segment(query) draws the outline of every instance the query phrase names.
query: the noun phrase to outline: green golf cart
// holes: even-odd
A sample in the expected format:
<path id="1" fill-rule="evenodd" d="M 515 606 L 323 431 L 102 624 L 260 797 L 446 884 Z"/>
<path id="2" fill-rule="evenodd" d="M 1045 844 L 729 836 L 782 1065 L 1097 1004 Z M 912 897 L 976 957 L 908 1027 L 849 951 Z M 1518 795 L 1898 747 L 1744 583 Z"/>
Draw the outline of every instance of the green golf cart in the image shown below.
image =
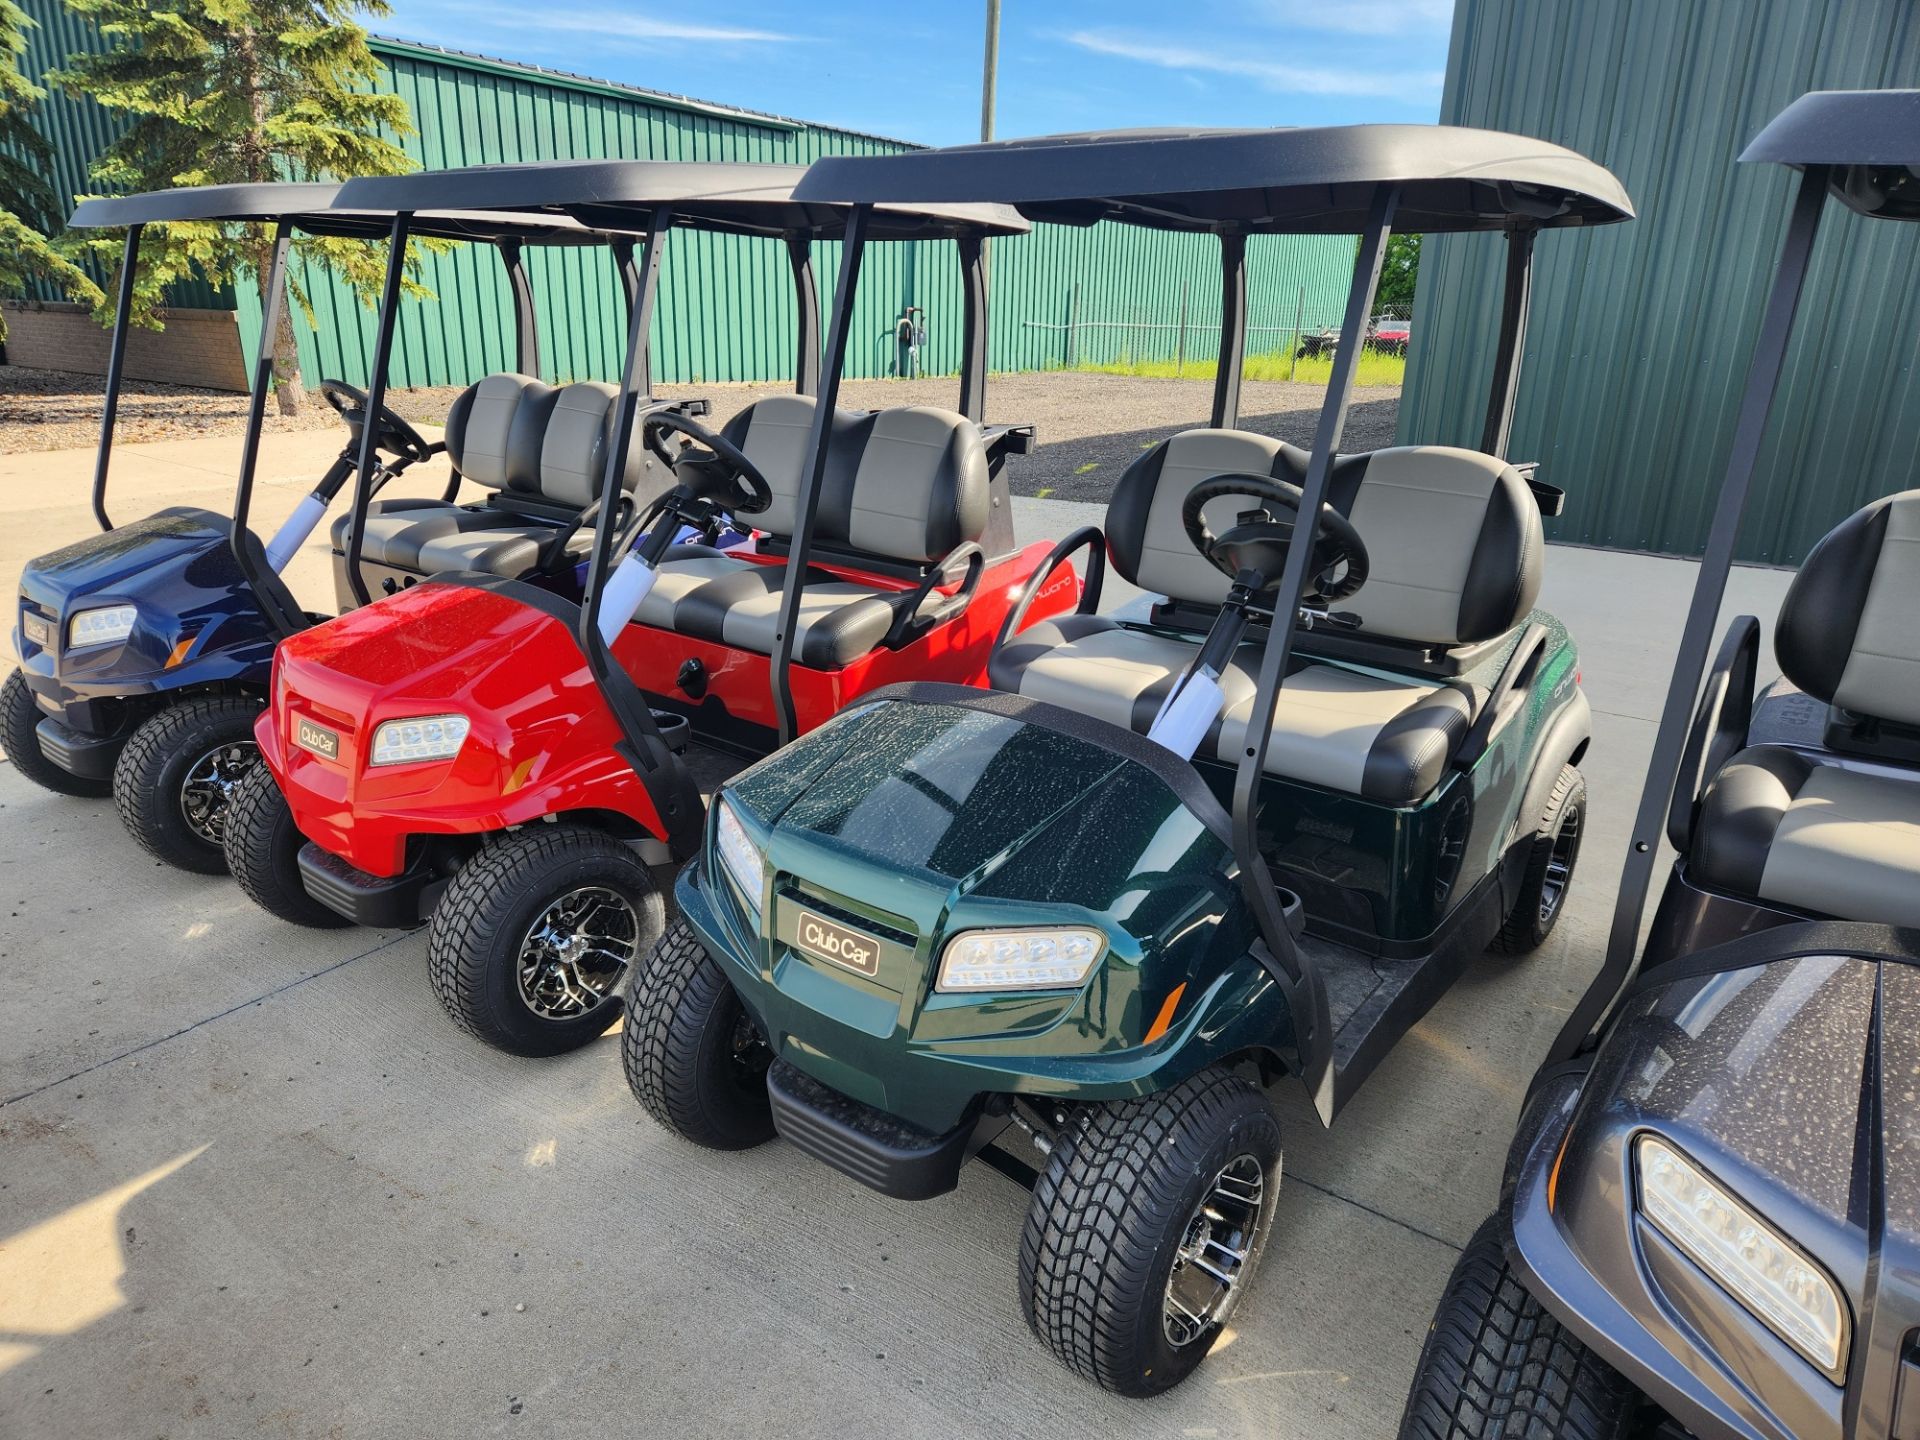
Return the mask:
<path id="1" fill-rule="evenodd" d="M 1152 445 L 1117 482 L 1104 523 L 1063 539 L 1048 569 L 1086 551 L 1086 597 L 1078 612 L 1026 625 L 1023 599 L 1000 630 L 986 690 L 922 683 L 884 689 L 731 781 L 712 805 L 706 848 L 677 881 L 680 919 L 634 976 L 623 1048 L 629 1082 L 648 1112 L 690 1141 L 736 1149 L 779 1135 L 858 1181 L 905 1200 L 943 1194 L 975 1155 L 1034 1189 L 1020 1261 L 1022 1308 L 1052 1351 L 1083 1377 L 1132 1396 L 1171 1388 L 1205 1357 L 1249 1280 L 1275 1212 L 1282 1138 L 1263 1086 L 1296 1075 L 1328 1123 L 1396 1042 L 1491 943 L 1518 952 L 1540 945 L 1560 914 L 1579 849 L 1590 720 L 1569 635 L 1535 604 L 1545 559 L 1541 522 L 1560 494 L 1506 458 L 1537 232 L 1630 219 L 1630 201 L 1608 171 L 1558 146 L 1498 133 L 1423 125 L 1262 131 L 1132 132 L 1047 138 L 815 165 L 795 194 L 845 204 L 996 199 L 1049 223 L 1116 222 L 1218 236 L 1223 263 L 1222 335 L 1210 423 Z M 1357 357 L 1390 229 L 1491 232 L 1505 236 L 1506 292 L 1481 449 L 1418 446 L 1339 454 Z M 1237 427 L 1250 239 L 1303 232 L 1360 236 L 1340 344 L 1311 452 Z M 1151 595 L 1110 616 L 1096 613 L 1106 566 Z M 851 296 L 861 247 L 851 227 L 837 296 Z M 825 465 L 829 435 L 815 420 L 812 464 Z"/>

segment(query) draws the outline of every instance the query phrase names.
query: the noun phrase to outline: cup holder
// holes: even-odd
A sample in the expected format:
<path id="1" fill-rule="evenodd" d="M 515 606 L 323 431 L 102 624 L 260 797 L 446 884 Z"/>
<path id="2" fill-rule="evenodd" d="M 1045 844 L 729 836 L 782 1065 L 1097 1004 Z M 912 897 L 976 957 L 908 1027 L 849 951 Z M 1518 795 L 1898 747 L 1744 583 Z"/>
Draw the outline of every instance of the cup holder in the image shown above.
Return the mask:
<path id="1" fill-rule="evenodd" d="M 691 738 L 691 725 L 687 718 L 675 713 L 652 709 L 651 714 L 655 725 L 668 748 L 675 753 L 683 752 Z"/>

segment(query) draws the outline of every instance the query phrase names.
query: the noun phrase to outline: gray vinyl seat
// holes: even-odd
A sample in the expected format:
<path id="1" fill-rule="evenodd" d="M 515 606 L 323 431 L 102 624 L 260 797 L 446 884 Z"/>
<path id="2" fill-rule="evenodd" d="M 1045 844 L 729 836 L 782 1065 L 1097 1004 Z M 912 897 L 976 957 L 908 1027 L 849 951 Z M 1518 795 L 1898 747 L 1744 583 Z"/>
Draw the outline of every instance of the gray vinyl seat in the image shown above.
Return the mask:
<path id="1" fill-rule="evenodd" d="M 915 576 L 962 544 L 981 540 L 989 515 L 989 468 L 982 428 L 957 412 L 916 405 L 870 413 L 836 411 L 814 533 L 814 558 L 903 575 L 898 589 L 861 583 L 815 566 L 804 579 L 793 653 L 799 664 L 818 669 L 840 669 L 880 646 L 911 597 Z M 682 546 L 665 556 L 654 586 L 634 617 L 638 623 L 760 654 L 773 653 L 786 566 L 699 547 Z M 806 396 L 779 396 L 757 401 L 728 422 L 721 432 L 752 459 L 774 494 L 769 509 L 750 518 L 756 529 L 778 541 L 790 539 L 796 527 L 816 401 Z"/>
<path id="2" fill-rule="evenodd" d="M 434 499 L 377 500 L 370 508 L 361 552 L 364 560 L 425 575 L 461 570 L 515 577 L 534 572 L 558 532 L 596 498 L 614 417 L 615 387 L 595 381 L 553 387 L 526 375 L 491 374 L 461 393 L 450 409 L 445 430 L 448 456 L 461 477 L 493 492 L 483 505 L 462 505 Z M 571 537 L 557 561 L 584 556 L 591 543 L 591 530 L 583 527 Z M 341 516 L 332 527 L 334 550 L 344 552 L 349 516 Z M 629 465 L 630 489 L 645 462 L 637 444 Z"/>
<path id="3" fill-rule="evenodd" d="M 1788 745 L 1759 745 L 1737 752 L 1706 785 L 1692 832 L 1688 869 L 1696 883 L 1777 905 L 1840 919 L 1909 926 L 1920 925 L 1920 768 L 1884 759 Z M 1806 693 L 1834 707 L 1843 724 L 1901 729 L 1920 725 L 1920 489 L 1877 500 L 1841 523 L 1814 548 L 1791 584 L 1775 630 L 1775 655 L 1785 676 Z"/>
<path id="4" fill-rule="evenodd" d="M 1349 517 L 1369 548 L 1370 579 L 1338 608 L 1360 617 L 1364 636 L 1446 648 L 1490 640 L 1512 630 L 1532 610 L 1545 554 L 1538 507 L 1520 474 L 1502 461 L 1476 452 L 1444 447 L 1402 447 L 1346 457 L 1335 463 L 1329 501 Z M 1435 788 L 1486 696 L 1467 683 L 1296 656 L 1275 703 L 1266 771 L 1398 807 L 1416 805 Z M 1130 582 L 1192 606 L 1218 607 L 1230 584 L 1188 541 L 1179 512 L 1193 486 L 1215 475 L 1244 472 L 1300 482 L 1308 457 L 1294 446 L 1249 432 L 1195 429 L 1172 437 L 1135 460 L 1117 485 L 1107 514 L 1106 539 L 1110 563 Z M 1197 653 L 1199 639 L 1101 617 L 1075 615 L 1035 623 L 1014 636 L 989 662 L 995 689 L 1047 701 L 1145 733 L 1169 691 Z M 1221 679 L 1227 702 L 1198 753 L 1231 762 L 1243 745 L 1251 715 L 1262 649 L 1250 640 Z M 1217 534 L 1249 503 L 1230 496 L 1211 502 L 1206 514 Z"/>

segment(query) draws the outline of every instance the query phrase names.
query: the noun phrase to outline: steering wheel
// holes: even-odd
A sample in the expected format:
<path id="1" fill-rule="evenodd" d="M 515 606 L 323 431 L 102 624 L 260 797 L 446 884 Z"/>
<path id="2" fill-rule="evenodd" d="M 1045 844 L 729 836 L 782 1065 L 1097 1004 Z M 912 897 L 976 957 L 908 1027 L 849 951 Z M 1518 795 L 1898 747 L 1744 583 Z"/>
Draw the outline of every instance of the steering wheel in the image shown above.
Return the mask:
<path id="1" fill-rule="evenodd" d="M 1193 546 L 1227 577 L 1239 584 L 1250 577 L 1259 593 L 1273 589 L 1280 581 L 1304 496 L 1299 486 L 1267 476 L 1238 472 L 1213 476 L 1195 486 L 1184 499 L 1181 512 L 1182 524 Z M 1330 603 L 1350 596 L 1364 584 L 1370 571 L 1366 546 L 1348 518 L 1324 502 L 1317 519 L 1306 597 Z M 1218 536 L 1213 535 L 1203 512 L 1208 503 L 1226 496 L 1242 496 L 1258 501 L 1262 510 L 1277 511 L 1292 518 L 1274 518 L 1269 513 L 1242 519 Z M 1329 578 L 1344 565 L 1338 578 Z"/>
<path id="2" fill-rule="evenodd" d="M 431 454 L 431 447 L 408 422 L 383 405 L 379 412 L 377 445 L 412 463 L 424 461 Z M 370 403 L 365 392 L 337 380 L 322 380 L 320 390 L 324 399 L 356 433 L 364 423 Z"/>
<path id="3" fill-rule="evenodd" d="M 678 412 L 663 410 L 646 415 L 641 422 L 648 431 L 662 430 L 679 433 L 697 443 L 730 468 L 732 473 L 723 481 L 705 467 L 696 465 L 695 472 L 702 480 L 681 482 L 691 493 L 691 498 L 710 499 L 735 516 L 762 513 L 771 506 L 773 497 L 770 485 L 753 461 L 735 444 Z"/>

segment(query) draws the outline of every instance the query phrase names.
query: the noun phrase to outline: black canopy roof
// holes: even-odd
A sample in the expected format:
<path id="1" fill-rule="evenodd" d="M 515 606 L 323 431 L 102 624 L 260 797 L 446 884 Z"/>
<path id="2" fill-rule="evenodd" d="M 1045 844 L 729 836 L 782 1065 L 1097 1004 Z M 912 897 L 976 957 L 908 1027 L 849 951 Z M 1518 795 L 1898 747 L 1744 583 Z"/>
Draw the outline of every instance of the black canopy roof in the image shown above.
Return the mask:
<path id="1" fill-rule="evenodd" d="M 615 159 L 482 166 L 349 181 L 341 190 L 339 205 L 380 210 L 405 208 L 478 210 L 496 207 L 565 213 L 593 226 L 643 227 L 648 210 L 670 204 L 681 224 L 734 233 L 777 236 L 794 230 L 832 239 L 844 229 L 847 207 L 829 202 L 797 200 L 794 188 L 807 171 L 801 166 L 625 160 Z M 1004 205 L 914 202 L 877 209 L 869 235 L 877 240 L 1022 233 L 1031 227 L 1016 211 Z"/>
<path id="2" fill-rule="evenodd" d="M 68 223 L 73 229 L 120 228 L 137 224 L 174 222 L 287 222 L 311 234 L 376 238 L 387 235 L 393 212 L 376 208 L 338 208 L 335 203 L 344 186 L 336 183 L 288 182 L 284 183 L 211 185 L 88 199 L 79 204 Z M 414 233 L 439 238 L 491 242 L 510 238 L 540 244 L 598 244 L 605 238 L 572 217 L 535 211 L 441 209 L 415 215 L 410 227 Z M 603 228 L 629 232 L 637 229 L 631 216 Z"/>
<path id="3" fill-rule="evenodd" d="M 1131 130 L 1040 137 L 874 157 L 828 157 L 816 162 L 795 193 L 803 200 L 921 204 L 1004 200 L 1032 220 L 1085 225 L 1106 217 L 1166 229 L 1259 233 L 1359 233 L 1379 184 L 1400 186 L 1394 228 L 1429 232 L 1501 229 L 1523 218 L 1544 226 L 1594 225 L 1633 218 L 1632 203 L 1616 178 L 1603 167 L 1562 146 L 1501 132 L 1431 125 L 1361 125 L 1263 130 Z"/>
<path id="4" fill-rule="evenodd" d="M 1835 167 L 1830 187 L 1838 199 L 1861 214 L 1885 218 L 1920 220 L 1920 90 L 1812 91 L 1793 102 L 1762 130 L 1739 157 L 1742 162 L 1772 162 L 1800 168 L 1815 164 Z"/>

